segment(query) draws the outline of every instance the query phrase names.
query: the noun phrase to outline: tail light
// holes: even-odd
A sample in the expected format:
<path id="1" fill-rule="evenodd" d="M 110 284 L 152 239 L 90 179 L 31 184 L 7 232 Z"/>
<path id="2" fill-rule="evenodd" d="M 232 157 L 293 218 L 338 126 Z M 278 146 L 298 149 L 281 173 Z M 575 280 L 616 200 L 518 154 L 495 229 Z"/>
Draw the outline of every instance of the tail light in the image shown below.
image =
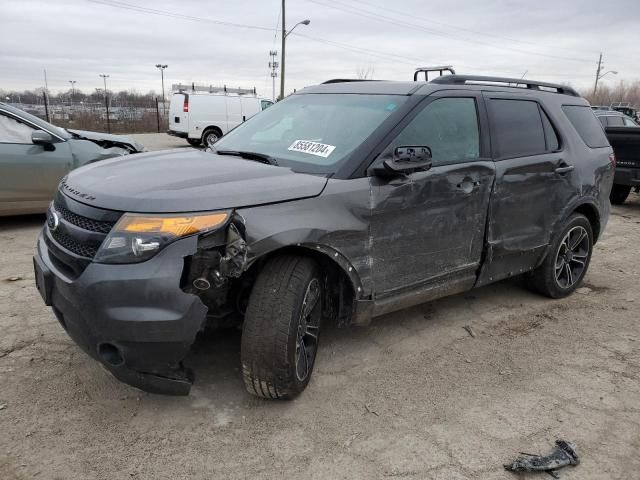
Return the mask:
<path id="1" fill-rule="evenodd" d="M 183 112 L 188 113 L 189 111 L 189 100 L 188 96 L 185 95 L 184 99 L 183 108 Z"/>
<path id="2" fill-rule="evenodd" d="M 614 168 L 616 167 L 616 158 L 614 153 L 611 153 L 609 156 L 609 161 L 611 166 Z"/>

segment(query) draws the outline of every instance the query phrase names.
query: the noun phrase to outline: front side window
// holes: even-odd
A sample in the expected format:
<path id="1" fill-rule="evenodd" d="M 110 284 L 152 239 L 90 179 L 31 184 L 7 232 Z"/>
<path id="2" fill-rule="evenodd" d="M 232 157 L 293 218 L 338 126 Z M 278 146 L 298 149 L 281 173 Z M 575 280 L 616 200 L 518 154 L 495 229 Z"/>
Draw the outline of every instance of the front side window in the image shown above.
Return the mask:
<path id="1" fill-rule="evenodd" d="M 261 153 L 273 157 L 279 164 L 299 172 L 328 174 L 337 171 L 341 163 L 358 147 L 398 108 L 407 100 L 408 96 L 392 95 L 347 94 L 297 94 L 275 104 L 230 132 L 216 143 L 215 149 L 221 151 L 228 150 Z"/>
<path id="2" fill-rule="evenodd" d="M 433 165 L 467 162 L 480 158 L 479 130 L 476 104 L 474 98 L 440 98 L 430 103 L 412 120 L 383 152 L 382 158 L 391 157 L 395 148 L 401 146 L 426 146 L 431 149 Z"/>
<path id="3" fill-rule="evenodd" d="M 273 102 L 266 100 L 261 100 L 261 110 L 264 110 L 274 104 L 273 103 Z"/>
<path id="4" fill-rule="evenodd" d="M 13 118 L 3 114 L 0 114 L 0 143 L 25 144 L 32 144 L 31 136 L 34 129 L 23 123 L 18 121 Z"/>
<path id="5" fill-rule="evenodd" d="M 537 102 L 525 100 L 493 99 L 489 103 L 489 109 L 495 141 L 494 152 L 498 158 L 514 158 L 541 154 L 549 151 L 546 144 L 544 127 L 542 121 L 541 113 Z"/>
<path id="6" fill-rule="evenodd" d="M 624 118 L 623 116 L 624 126 L 633 126 L 637 127 L 638 125 L 630 118 L 625 116 Z"/>

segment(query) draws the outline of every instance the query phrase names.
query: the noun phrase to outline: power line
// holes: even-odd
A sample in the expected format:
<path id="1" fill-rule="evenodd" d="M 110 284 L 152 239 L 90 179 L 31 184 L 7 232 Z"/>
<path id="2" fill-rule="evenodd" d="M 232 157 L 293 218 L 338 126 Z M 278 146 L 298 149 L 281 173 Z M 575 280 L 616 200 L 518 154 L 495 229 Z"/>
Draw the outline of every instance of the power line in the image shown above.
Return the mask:
<path id="1" fill-rule="evenodd" d="M 525 54 L 557 59 L 580 62 L 591 63 L 594 61 L 580 58 L 566 57 L 529 51 L 502 45 L 496 45 L 486 42 L 466 38 L 450 33 L 432 29 L 415 23 L 408 22 L 367 10 L 339 3 L 334 0 L 306 0 L 312 3 L 360 16 L 380 22 L 387 23 L 399 26 L 412 28 L 417 30 L 424 31 L 433 35 L 462 41 L 473 44 L 488 46 L 494 48 L 512 51 Z M 338 4 L 327 3 L 325 2 L 333 2 Z"/>
<path id="2" fill-rule="evenodd" d="M 150 14 L 199 22 L 209 23 L 224 26 L 269 31 L 273 30 L 271 27 L 252 25 L 215 20 L 208 18 L 187 15 L 151 8 L 134 5 L 115 0 L 86 0 L 89 2 L 99 4 L 106 6 Z"/>
<path id="3" fill-rule="evenodd" d="M 535 42 L 533 42 L 516 39 L 509 37 L 460 27 L 426 18 L 416 16 L 415 13 L 408 13 L 404 12 L 384 6 L 377 5 L 361 0 L 350 0 L 373 8 L 374 8 L 397 14 L 406 17 L 428 23 L 430 23 L 444 27 L 481 36 L 484 36 L 501 40 L 505 40 L 522 44 L 536 46 L 540 48 L 551 49 L 557 50 L 557 46 L 545 45 Z M 577 49 L 563 49 L 567 51 L 571 50 L 577 52 L 579 51 Z M 599 52 L 595 50 L 590 52 L 597 54 Z M 587 52 L 587 50 L 580 50 L 581 53 Z"/>

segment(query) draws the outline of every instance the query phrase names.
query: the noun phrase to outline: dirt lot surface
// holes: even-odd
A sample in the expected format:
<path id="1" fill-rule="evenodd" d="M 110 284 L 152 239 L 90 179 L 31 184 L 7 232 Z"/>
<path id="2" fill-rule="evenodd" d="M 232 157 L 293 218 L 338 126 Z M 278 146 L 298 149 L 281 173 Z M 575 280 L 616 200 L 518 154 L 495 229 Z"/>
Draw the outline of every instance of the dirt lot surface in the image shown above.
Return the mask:
<path id="1" fill-rule="evenodd" d="M 153 151 L 154 150 L 160 150 L 174 148 L 186 148 L 190 146 L 185 139 L 168 135 L 165 133 L 153 133 L 149 134 L 135 134 L 127 135 L 136 141 L 143 144 L 147 150 Z"/>
<path id="2" fill-rule="evenodd" d="M 402 478 L 455 480 L 516 478 L 501 466 L 519 452 L 545 453 L 558 437 L 577 442 L 583 463 L 562 471 L 562 479 L 640 479 L 640 252 L 640 197 L 633 195 L 627 205 L 614 208 L 608 229 L 598 244 L 583 289 L 566 300 L 550 301 L 527 291 L 516 281 L 504 282 L 383 317 L 365 329 L 325 328 L 313 379 L 305 393 L 293 402 L 269 402 L 250 397 L 244 390 L 239 369 L 239 332 L 225 331 L 198 340 L 187 362 L 197 371 L 197 382 L 188 398 L 150 395 L 120 383 L 75 346 L 42 302 L 34 286 L 31 257 L 42 216 L 0 220 L 0 479 L 214 479 L 269 478 L 354 479 Z M 465 325 L 471 325 L 475 338 L 465 331 Z M 550 478 L 543 474 L 518 478 Z"/>

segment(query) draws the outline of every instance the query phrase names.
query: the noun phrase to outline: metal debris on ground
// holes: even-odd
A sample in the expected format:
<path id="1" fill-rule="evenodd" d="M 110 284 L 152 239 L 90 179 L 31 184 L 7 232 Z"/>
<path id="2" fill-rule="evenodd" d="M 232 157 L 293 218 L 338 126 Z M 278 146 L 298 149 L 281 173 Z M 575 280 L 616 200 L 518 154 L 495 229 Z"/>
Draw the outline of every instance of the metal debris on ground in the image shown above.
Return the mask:
<path id="1" fill-rule="evenodd" d="M 7 278 L 7 281 L 12 282 L 18 281 L 23 279 L 23 277 L 18 275 L 14 275 Z"/>
<path id="2" fill-rule="evenodd" d="M 556 440 L 556 446 L 550 453 L 544 456 L 530 454 L 521 452 L 522 456 L 517 458 L 512 462 L 503 466 L 506 470 L 514 472 L 546 472 L 555 478 L 559 478 L 556 470 L 569 465 L 579 465 L 579 460 L 575 444 L 562 440 Z"/>
<path id="3" fill-rule="evenodd" d="M 476 337 L 476 335 L 474 331 L 471 326 L 467 325 L 466 324 L 463 328 L 467 331 L 470 336 L 474 338 Z"/>

